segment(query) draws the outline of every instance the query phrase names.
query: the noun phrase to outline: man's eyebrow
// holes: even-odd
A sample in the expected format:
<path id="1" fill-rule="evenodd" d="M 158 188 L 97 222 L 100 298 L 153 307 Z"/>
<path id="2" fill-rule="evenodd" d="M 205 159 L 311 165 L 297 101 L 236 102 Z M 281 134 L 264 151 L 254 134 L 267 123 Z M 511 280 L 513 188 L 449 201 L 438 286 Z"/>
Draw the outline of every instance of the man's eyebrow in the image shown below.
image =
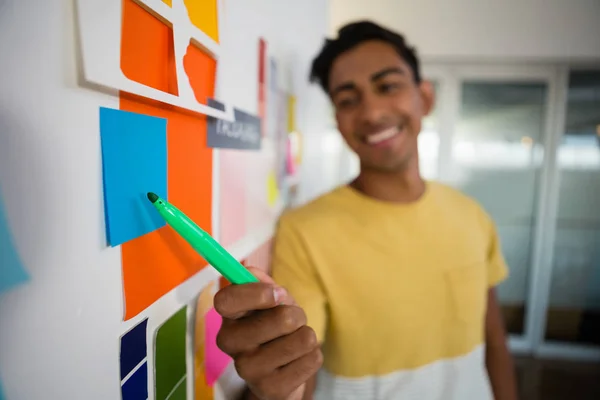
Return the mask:
<path id="1" fill-rule="evenodd" d="M 373 74 L 371 77 L 371 81 L 375 81 L 384 77 L 387 75 L 391 74 L 395 74 L 406 75 L 406 73 L 402 68 L 398 67 L 389 67 Z"/>
<path id="2" fill-rule="evenodd" d="M 331 90 L 330 95 L 332 97 L 339 93 L 339 92 L 356 89 L 356 85 L 354 83 L 350 82 L 346 82 L 337 86 L 333 89 Z"/>
<path id="3" fill-rule="evenodd" d="M 377 72 L 372 74 L 370 79 L 372 82 L 382 78 L 390 74 L 395 74 L 406 75 L 406 71 L 399 67 L 389 67 Z M 356 85 L 352 82 L 346 82 L 337 86 L 331 90 L 330 95 L 332 97 L 341 92 L 349 90 L 356 90 Z"/>

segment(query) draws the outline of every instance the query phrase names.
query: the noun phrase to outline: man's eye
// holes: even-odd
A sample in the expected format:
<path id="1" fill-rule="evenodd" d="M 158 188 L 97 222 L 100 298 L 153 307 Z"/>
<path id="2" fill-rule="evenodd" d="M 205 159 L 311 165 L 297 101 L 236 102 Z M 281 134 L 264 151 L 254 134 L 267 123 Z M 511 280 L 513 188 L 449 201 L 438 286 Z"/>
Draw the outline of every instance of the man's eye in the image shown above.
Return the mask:
<path id="1" fill-rule="evenodd" d="M 389 93 L 399 89 L 400 85 L 397 83 L 387 83 L 379 85 L 379 91 L 382 93 Z"/>
<path id="2" fill-rule="evenodd" d="M 344 98 L 346 99 L 342 99 L 337 102 L 337 107 L 341 109 L 346 109 L 351 107 L 357 104 L 357 99 L 351 98 Z"/>

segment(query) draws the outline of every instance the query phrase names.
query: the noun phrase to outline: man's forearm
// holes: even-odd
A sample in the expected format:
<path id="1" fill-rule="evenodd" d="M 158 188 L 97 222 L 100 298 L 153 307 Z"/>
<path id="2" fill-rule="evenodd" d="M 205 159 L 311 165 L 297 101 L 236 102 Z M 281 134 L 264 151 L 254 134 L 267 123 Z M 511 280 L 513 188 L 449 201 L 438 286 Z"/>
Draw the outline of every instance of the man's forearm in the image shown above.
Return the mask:
<path id="1" fill-rule="evenodd" d="M 500 307 L 498 303 L 494 289 L 490 289 L 488 293 L 488 306 L 486 316 L 486 365 L 495 400 L 515 400 L 518 398 L 517 393 L 517 388 L 513 361 L 507 345 L 507 335 L 505 330 Z"/>
<path id="2" fill-rule="evenodd" d="M 495 400 L 515 400 L 518 398 L 517 393 L 517 389 L 513 363 L 512 358 L 505 343 L 489 344 L 486 348 L 486 366 L 494 394 Z"/>

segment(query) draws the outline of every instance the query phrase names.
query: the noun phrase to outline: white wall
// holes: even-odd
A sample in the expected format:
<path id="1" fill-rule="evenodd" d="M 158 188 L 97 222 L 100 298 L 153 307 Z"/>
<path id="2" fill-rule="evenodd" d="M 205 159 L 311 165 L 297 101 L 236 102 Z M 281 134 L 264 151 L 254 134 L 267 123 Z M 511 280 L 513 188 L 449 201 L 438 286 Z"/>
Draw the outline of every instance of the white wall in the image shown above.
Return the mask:
<path id="1" fill-rule="evenodd" d="M 429 0 L 377 0 L 373 1 L 353 0 L 331 0 L 331 32 L 335 32 L 339 26 L 356 19 L 373 19 L 405 34 L 407 38 L 419 51 L 424 58 L 525 58 L 529 59 L 548 58 L 600 58 L 600 2 L 596 0 L 504 0 L 500 1 L 482 0 L 453 0 L 449 1 Z"/>
<path id="2" fill-rule="evenodd" d="M 30 282 L 0 296 L 0 377 L 9 400 L 59 399 L 64 400 L 111 400 L 120 398 L 119 377 L 119 337 L 143 317 L 148 316 L 156 322 L 166 319 L 198 292 L 208 270 L 204 270 L 154 304 L 137 318 L 123 323 L 120 248 L 105 248 L 98 110 L 100 106 L 118 108 L 118 98 L 79 87 L 73 0 L 0 0 L 0 185 L 16 245 L 31 276 Z M 294 87 L 298 97 L 298 125 L 306 137 L 304 180 L 314 179 L 320 184 L 320 171 L 329 163 L 329 158 L 320 156 L 321 134 L 325 129 L 326 99 L 317 88 L 307 86 L 308 65 L 328 27 L 327 0 L 227 0 L 223 40 L 232 40 L 221 63 L 233 63 L 235 85 L 221 85 L 220 89 L 229 91 L 235 104 L 246 109 L 256 109 L 255 74 L 243 70 L 248 66 L 255 67 L 258 35 L 264 35 L 277 55 L 296 68 Z M 303 187 L 303 196 L 308 199 L 322 189 L 319 185 Z"/>

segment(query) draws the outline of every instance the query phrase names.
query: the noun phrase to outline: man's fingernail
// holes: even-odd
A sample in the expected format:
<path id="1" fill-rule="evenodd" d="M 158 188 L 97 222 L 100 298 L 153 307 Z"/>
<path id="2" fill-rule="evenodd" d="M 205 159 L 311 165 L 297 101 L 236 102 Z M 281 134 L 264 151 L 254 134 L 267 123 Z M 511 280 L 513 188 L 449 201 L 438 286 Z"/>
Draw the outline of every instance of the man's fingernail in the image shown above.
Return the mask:
<path id="1" fill-rule="evenodd" d="M 277 305 L 281 304 L 284 298 L 286 297 L 287 293 L 285 289 L 281 287 L 275 287 L 273 293 L 274 291 L 274 298 L 275 302 Z"/>

